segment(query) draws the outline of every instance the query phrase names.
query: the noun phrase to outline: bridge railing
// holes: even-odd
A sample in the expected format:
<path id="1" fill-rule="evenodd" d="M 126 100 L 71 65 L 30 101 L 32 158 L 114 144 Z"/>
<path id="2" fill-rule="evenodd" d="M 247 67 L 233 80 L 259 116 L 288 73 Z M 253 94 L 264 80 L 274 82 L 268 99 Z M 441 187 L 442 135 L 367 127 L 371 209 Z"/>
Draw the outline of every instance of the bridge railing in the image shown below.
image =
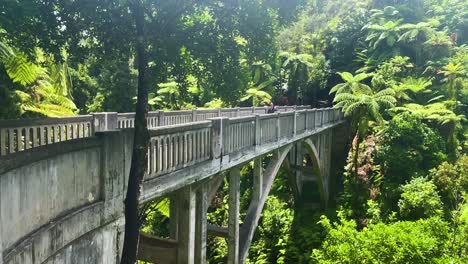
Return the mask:
<path id="1" fill-rule="evenodd" d="M 150 130 L 150 140 L 148 152 L 148 166 L 147 173 L 154 175 L 159 175 L 168 173 L 210 159 L 211 151 L 211 121 L 203 121 L 201 122 L 192 123 L 189 125 L 181 125 L 161 127 Z"/>
<path id="2" fill-rule="evenodd" d="M 41 146 L 65 141 L 75 139 L 88 137 L 92 135 L 94 131 L 93 126 L 93 115 L 84 115 L 80 116 L 63 118 L 33 119 L 23 120 L 8 120 L 0 121 L 0 156 L 2 156 Z"/>
<path id="3" fill-rule="evenodd" d="M 235 155 L 259 146 L 293 140 L 297 137 L 309 132 L 332 125 L 342 120 L 342 115 L 340 110 L 328 108 L 322 109 L 310 109 L 291 112 L 284 112 L 231 118 L 225 117 L 213 118 L 207 121 L 161 127 L 150 129 L 150 145 L 148 151 L 148 166 L 147 171 L 151 178 L 165 174 L 212 159 L 230 155 Z"/>
<path id="4" fill-rule="evenodd" d="M 61 118 L 27 119 L 15 120 L 0 120 L 0 157 L 40 146 L 81 138 L 90 137 L 96 132 L 115 129 L 130 128 L 134 128 L 135 113 L 126 113 L 106 112 L 80 116 Z M 203 121 L 213 118 L 220 117 L 234 117 L 251 116 L 257 114 L 267 114 L 268 107 L 244 107 L 240 108 L 203 109 L 193 110 L 170 111 L 168 112 L 160 111 L 153 111 L 148 113 L 147 122 L 150 129 L 164 126 L 168 126 Z M 282 112 L 299 110 L 310 108 L 310 106 L 280 106 L 277 110 Z"/>

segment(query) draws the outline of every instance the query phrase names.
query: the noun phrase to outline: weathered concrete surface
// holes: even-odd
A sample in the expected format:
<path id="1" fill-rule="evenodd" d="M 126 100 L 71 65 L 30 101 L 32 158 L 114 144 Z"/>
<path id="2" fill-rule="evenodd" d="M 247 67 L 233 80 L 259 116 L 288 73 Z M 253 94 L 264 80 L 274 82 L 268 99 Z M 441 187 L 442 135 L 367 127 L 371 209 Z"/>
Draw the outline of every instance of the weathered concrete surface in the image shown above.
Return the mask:
<path id="1" fill-rule="evenodd" d="M 172 239 L 162 239 L 154 237 L 144 234 L 140 234 L 140 238 L 138 252 L 138 259 L 144 261 L 155 263 L 176 264 L 177 258 L 177 241 Z"/>
<path id="2" fill-rule="evenodd" d="M 27 263 L 117 263 L 122 246 L 123 205 L 130 166 L 133 137 L 133 130 L 124 130 L 101 132 L 91 137 L 34 148 L 0 158 L 0 264 Z M 230 170 L 272 152 L 277 153 L 276 158 L 263 174 L 257 163 L 256 172 L 256 198 L 244 223 L 247 240 L 239 243 L 238 206 L 238 188 L 231 189 L 232 196 L 229 234 L 231 263 L 241 262 L 253 234 L 276 173 L 292 145 L 309 140 L 315 148 L 312 152 L 320 169 L 324 189 L 328 190 L 331 143 L 330 130 L 340 123 L 340 119 L 324 119 L 324 111 L 314 111 L 299 112 L 232 120 L 223 118 L 199 126 L 167 127 L 153 131 L 148 167 L 156 173 L 149 173 L 145 178 L 141 203 L 166 195 L 177 194 L 177 229 L 178 263 L 193 263 L 197 256 L 197 263 L 203 263 L 207 224 L 203 216 L 207 206 L 206 201 L 223 181 L 219 178 L 208 188 L 197 195 L 198 186 L 213 176 Z M 334 118 L 331 111 L 327 110 L 327 118 Z M 237 171 L 232 178 L 238 183 Z M 184 149 L 190 150 L 191 155 L 185 155 Z"/>
<path id="3" fill-rule="evenodd" d="M 70 244 L 63 248 L 56 254 L 44 262 L 46 264 L 76 264 L 80 263 L 93 264 L 111 264 L 120 262 L 119 261 L 120 248 L 116 245 L 119 245 L 119 232 L 123 232 L 118 227 L 118 223 L 114 223 L 101 227 L 100 228 L 81 237 Z M 23 264 L 28 262 L 19 262 Z"/>
<path id="4" fill-rule="evenodd" d="M 129 152 L 131 148 L 131 131 L 108 132 L 97 137 L 55 144 L 46 148 L 37 148 L 28 153 L 34 162 L 30 163 L 26 160 L 17 161 L 13 166 L 5 166 L 5 159 L 0 159 L 0 166 L 4 170 L 0 177 L 0 263 L 8 264 L 22 263 L 116 263 L 120 254 L 123 222 L 123 201 L 129 165 Z M 58 148 L 62 146 L 71 152 L 53 151 L 47 152 L 48 148 Z"/>
<path id="5" fill-rule="evenodd" d="M 99 200 L 101 188 L 99 175 L 100 165 L 100 151 L 97 147 L 85 150 L 69 153 L 33 163 L 6 173 L 0 179 L 0 191 L 1 195 L 0 208 L 1 235 L 6 238 L 1 246 L 6 249 L 25 235 L 48 223 L 48 222 L 69 210 L 81 207 Z"/>

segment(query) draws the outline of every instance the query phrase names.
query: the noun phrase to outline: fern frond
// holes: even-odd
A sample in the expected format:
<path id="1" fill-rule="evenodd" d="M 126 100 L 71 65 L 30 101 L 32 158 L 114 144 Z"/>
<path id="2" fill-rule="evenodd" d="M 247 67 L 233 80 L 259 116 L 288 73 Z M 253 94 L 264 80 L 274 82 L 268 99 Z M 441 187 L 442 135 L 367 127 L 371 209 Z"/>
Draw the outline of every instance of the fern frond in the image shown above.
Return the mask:
<path id="1" fill-rule="evenodd" d="M 10 56 L 5 62 L 5 66 L 7 73 L 13 81 L 25 86 L 33 83 L 40 75 L 44 73 L 44 69 L 43 68 L 28 61 L 24 54 L 20 54 L 15 56 Z"/>

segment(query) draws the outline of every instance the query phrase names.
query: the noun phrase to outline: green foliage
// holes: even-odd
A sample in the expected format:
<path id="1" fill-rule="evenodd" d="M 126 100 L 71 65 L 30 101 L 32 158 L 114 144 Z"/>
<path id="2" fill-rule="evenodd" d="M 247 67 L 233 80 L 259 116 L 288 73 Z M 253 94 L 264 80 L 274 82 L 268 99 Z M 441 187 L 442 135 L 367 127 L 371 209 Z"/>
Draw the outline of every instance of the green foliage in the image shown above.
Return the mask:
<path id="1" fill-rule="evenodd" d="M 257 264 L 266 263 L 288 263 L 285 259 L 287 247 L 289 240 L 289 230 L 293 220 L 293 212 L 289 207 L 287 203 L 274 196 L 270 196 L 267 201 L 262 216 L 261 222 L 256 232 L 256 236 L 263 238 L 269 238 L 267 239 L 257 239 L 255 244 L 254 242 L 250 249 L 249 260 L 245 263 L 253 263 Z"/>
<path id="2" fill-rule="evenodd" d="M 399 201 L 398 202 L 400 213 L 403 219 L 412 220 L 417 220 L 423 218 L 427 218 L 435 216 L 440 216 L 442 213 L 442 203 L 436 189 L 435 185 L 432 181 L 422 177 L 413 178 L 409 183 L 401 186 L 402 193 Z"/>
<path id="3" fill-rule="evenodd" d="M 320 222 L 325 228 L 327 232 L 327 236 L 320 250 L 314 250 L 312 257 L 312 263 L 406 263 L 435 263 L 444 252 L 443 246 L 448 237 L 448 228 L 447 224 L 439 218 L 433 218 L 411 222 L 406 221 L 389 224 L 380 223 L 376 224 L 372 224 L 360 231 L 356 230 L 356 224 L 352 221 L 341 219 L 338 223 L 332 224 L 325 216 Z"/>
<path id="4" fill-rule="evenodd" d="M 4 69 L 11 82 L 5 87 L 11 97 L 15 98 L 19 106 L 20 114 L 24 115 L 57 117 L 74 115 L 76 107 L 71 97 L 71 85 L 68 81 L 69 75 L 65 64 L 54 64 L 51 59 L 44 56 L 41 50 L 36 50 L 37 62 L 33 62 L 28 59 L 24 53 L 19 52 L 15 52 L 13 48 L 9 47 L 6 43 L 2 43 L 2 56 L 0 56 L 0 64 Z"/>
<path id="5" fill-rule="evenodd" d="M 462 156 L 453 164 L 446 162 L 443 163 L 436 168 L 432 169 L 430 175 L 436 185 L 443 196 L 444 200 L 451 208 L 455 208 L 458 203 L 460 203 L 464 196 L 468 194 L 468 156 Z"/>
<path id="6" fill-rule="evenodd" d="M 44 74 L 44 69 L 37 65 L 29 61 L 24 54 L 16 54 L 11 56 L 10 56 L 4 60 L 4 63 L 7 73 L 13 81 L 19 83 L 24 86 L 29 85 L 35 82 L 39 77 L 39 76 Z"/>
<path id="7" fill-rule="evenodd" d="M 424 78 L 420 78 L 409 77 L 405 78 L 401 81 L 402 82 L 392 87 L 395 91 L 395 97 L 398 99 L 408 101 L 414 101 L 412 98 L 417 96 L 420 93 L 428 92 L 430 91 L 426 89 L 432 85 L 431 81 Z"/>
<path id="8" fill-rule="evenodd" d="M 386 181 L 398 184 L 402 184 L 410 180 L 413 175 L 423 175 L 430 169 L 439 165 L 446 157 L 444 144 L 439 134 L 422 122 L 416 117 L 410 114 L 402 114 L 394 117 L 385 128 L 376 155 L 377 162 L 382 165 L 382 170 L 385 175 Z"/>
<path id="9" fill-rule="evenodd" d="M 275 183 L 251 250 L 249 263 L 308 263 L 311 249 L 318 247 L 323 239 L 322 227 L 329 231 L 322 250 L 315 251 L 312 261 L 326 263 L 466 263 L 468 232 L 465 180 L 468 131 L 465 118 L 468 113 L 468 63 L 467 0 L 409 0 L 277 1 L 245 0 L 230 2 L 212 0 L 195 2 L 186 0 L 176 1 L 143 1 L 147 37 L 149 104 L 150 110 L 205 108 L 257 105 L 272 101 L 276 103 L 323 105 L 341 107 L 351 122 L 355 137 L 344 176 L 344 189 L 340 204 L 347 214 L 358 220 L 357 224 L 344 220 L 334 225 L 322 220 L 323 227 L 315 224 L 316 215 L 295 208 L 286 177 L 282 174 Z M 134 23 L 129 15 L 127 2 L 87 1 L 6 1 L 0 5 L 5 19 L 0 20 L 0 118 L 60 116 L 101 111 L 134 112 L 137 79 Z M 145 230 L 163 236 L 167 236 L 168 202 L 153 203 Z M 216 197 L 208 217 L 211 223 L 227 225 L 227 181 Z M 209 238 L 209 263 L 226 263 L 226 239 Z M 251 194 L 252 174 L 250 165 L 242 170 L 241 216 L 245 215 Z M 440 206 L 432 181 L 440 192 L 448 224 L 434 218 L 410 222 L 394 222 L 400 217 L 414 219 L 434 215 Z M 423 180 L 430 170 L 429 181 Z"/>
<path id="10" fill-rule="evenodd" d="M 170 207 L 170 201 L 168 198 L 164 198 L 153 201 L 141 206 L 140 210 L 140 214 L 143 219 L 141 230 L 144 233 L 160 237 L 169 237 L 169 229 Z"/>

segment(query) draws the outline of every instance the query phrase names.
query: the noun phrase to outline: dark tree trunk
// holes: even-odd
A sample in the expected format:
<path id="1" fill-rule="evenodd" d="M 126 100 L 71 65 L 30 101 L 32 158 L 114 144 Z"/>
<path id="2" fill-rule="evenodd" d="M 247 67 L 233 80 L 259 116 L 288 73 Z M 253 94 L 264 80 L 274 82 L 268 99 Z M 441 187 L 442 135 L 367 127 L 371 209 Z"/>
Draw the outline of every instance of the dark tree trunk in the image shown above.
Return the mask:
<path id="1" fill-rule="evenodd" d="M 138 247 L 140 222 L 138 210 L 138 202 L 141 190 L 141 186 L 146 167 L 148 142 L 149 136 L 146 119 L 147 115 L 148 97 L 148 92 L 146 76 L 147 67 L 146 46 L 146 40 L 144 30 L 144 14 L 142 5 L 140 0 L 131 0 L 130 7 L 134 18 L 137 37 L 135 45 L 138 71 L 138 86 L 134 135 L 134 142 L 132 156 L 131 165 L 125 202 L 125 232 L 123 250 L 121 260 L 121 264 L 133 264 L 137 262 L 137 251 Z"/>

